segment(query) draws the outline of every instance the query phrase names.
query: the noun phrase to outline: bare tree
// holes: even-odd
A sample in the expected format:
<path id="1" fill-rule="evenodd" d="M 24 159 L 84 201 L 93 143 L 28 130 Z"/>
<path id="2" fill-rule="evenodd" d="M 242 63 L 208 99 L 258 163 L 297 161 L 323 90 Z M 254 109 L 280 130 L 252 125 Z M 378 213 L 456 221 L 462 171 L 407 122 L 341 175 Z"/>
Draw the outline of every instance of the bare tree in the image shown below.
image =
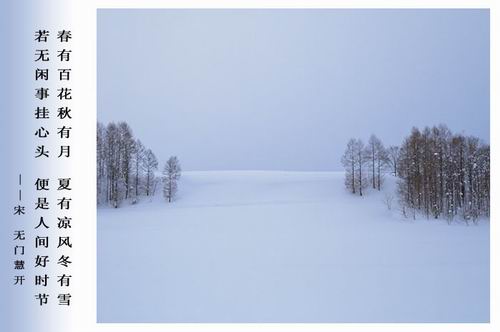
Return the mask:
<path id="1" fill-rule="evenodd" d="M 347 147 L 341 160 L 342 163 L 345 169 L 345 185 L 354 195 L 357 191 L 361 197 L 363 194 L 363 190 L 367 185 L 364 167 L 366 158 L 363 142 L 361 140 L 352 138 L 348 141 Z"/>
<path id="2" fill-rule="evenodd" d="M 356 180 L 356 185 L 358 189 L 360 197 L 363 195 L 363 190 L 367 185 L 366 177 L 364 172 L 364 168 L 366 160 L 364 152 L 364 143 L 359 139 L 355 141 L 354 147 L 355 155 L 356 175 L 357 173 Z"/>
<path id="3" fill-rule="evenodd" d="M 125 122 L 120 122 L 118 125 L 119 133 L 120 137 L 118 143 L 121 156 L 120 161 L 121 161 L 120 170 L 121 174 L 120 175 L 123 180 L 125 194 L 123 198 L 128 199 L 129 197 L 131 186 L 131 179 L 132 163 L 133 153 L 135 141 L 134 142 L 132 131 L 129 125 Z"/>
<path id="4" fill-rule="evenodd" d="M 141 177 L 143 168 L 144 170 L 145 156 L 145 149 L 140 140 L 137 139 L 134 144 L 133 154 L 134 174 L 134 188 L 136 200 L 139 196 L 140 181 Z"/>
<path id="5" fill-rule="evenodd" d="M 366 147 L 364 152 L 366 160 L 370 164 L 371 168 L 371 180 L 373 189 L 381 190 L 381 186 L 383 178 L 383 169 L 386 164 L 388 158 L 384 147 L 382 143 L 379 138 L 372 134 L 369 139 L 368 145 Z"/>
<path id="6" fill-rule="evenodd" d="M 120 134 L 117 125 L 112 122 L 106 128 L 106 158 L 107 180 L 107 184 L 108 200 L 115 208 L 118 207 L 123 197 L 120 188 L 121 183 L 120 178 L 120 169 L 121 163 L 120 158 L 121 158 L 119 141 L 120 139 Z"/>
<path id="7" fill-rule="evenodd" d="M 103 203 L 107 200 L 106 183 L 106 156 L 107 152 L 106 137 L 106 129 L 102 123 L 98 122 L 97 125 L 96 135 L 97 133 L 96 159 L 97 171 L 96 169 L 97 187 L 97 204 Z"/>
<path id="8" fill-rule="evenodd" d="M 145 151 L 145 162 L 144 167 L 146 179 L 145 180 L 145 190 L 146 196 L 150 196 L 152 193 L 155 177 L 155 171 L 157 170 L 158 166 L 158 162 L 156 157 L 153 152 L 149 149 Z"/>
<path id="9" fill-rule="evenodd" d="M 356 139 L 350 139 L 341 161 L 345 169 L 345 184 L 348 189 L 355 195 L 357 187 L 356 184 L 356 172 L 355 174 L 356 166 Z"/>
<path id="10" fill-rule="evenodd" d="M 376 156 L 376 160 L 377 186 L 377 190 L 380 191 L 382 186 L 383 181 L 386 167 L 388 159 L 388 156 L 386 150 L 383 145 L 379 140 L 379 144 L 377 144 L 376 149 L 377 151 Z"/>
<path id="11" fill-rule="evenodd" d="M 177 191 L 177 181 L 181 175 L 181 167 L 177 157 L 173 156 L 168 159 L 165 165 L 163 171 L 163 193 L 165 198 L 170 202 L 174 199 Z"/>
<path id="12" fill-rule="evenodd" d="M 399 151 L 399 147 L 397 146 L 390 146 L 386 151 L 388 165 L 392 168 L 393 172 L 393 175 L 396 176 L 398 175 L 398 169 Z"/>
<path id="13" fill-rule="evenodd" d="M 376 174 L 375 170 L 376 158 L 377 145 L 380 141 L 379 140 L 376 136 L 372 134 L 369 139 L 368 144 L 365 149 L 365 157 L 366 159 L 369 163 L 371 167 L 371 180 L 373 189 L 377 188 L 376 187 Z"/>

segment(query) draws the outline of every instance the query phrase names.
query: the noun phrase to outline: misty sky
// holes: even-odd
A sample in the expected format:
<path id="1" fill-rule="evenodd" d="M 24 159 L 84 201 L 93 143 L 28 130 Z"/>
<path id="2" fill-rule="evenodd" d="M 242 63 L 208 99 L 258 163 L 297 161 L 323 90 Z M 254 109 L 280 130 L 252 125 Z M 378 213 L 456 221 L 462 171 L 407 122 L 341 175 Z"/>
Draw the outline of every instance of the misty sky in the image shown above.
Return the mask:
<path id="1" fill-rule="evenodd" d="M 366 141 L 371 133 L 378 135 L 386 145 L 399 144 L 412 128 L 444 123 L 453 131 L 478 136 L 489 143 L 489 10 L 130 10 L 100 9 L 98 13 L 98 120 L 104 122 L 126 120 L 131 126 L 135 135 L 156 154 L 161 164 L 171 155 L 179 156 L 184 170 L 266 169 L 271 170 L 341 170 L 340 160 L 349 137 L 359 137 Z"/>

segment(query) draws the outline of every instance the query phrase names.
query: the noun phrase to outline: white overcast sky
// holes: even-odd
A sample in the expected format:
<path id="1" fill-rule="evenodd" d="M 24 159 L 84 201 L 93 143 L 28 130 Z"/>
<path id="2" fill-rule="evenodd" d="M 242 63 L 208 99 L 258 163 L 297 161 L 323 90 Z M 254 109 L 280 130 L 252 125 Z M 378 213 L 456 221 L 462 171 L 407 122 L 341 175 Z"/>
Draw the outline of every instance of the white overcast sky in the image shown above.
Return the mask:
<path id="1" fill-rule="evenodd" d="M 350 137 L 368 138 L 371 133 L 378 135 L 386 145 L 399 144 L 412 128 L 444 123 L 453 131 L 478 136 L 489 143 L 489 10 L 146 10 L 102 9 L 98 12 L 98 121 L 127 121 L 138 138 L 157 155 L 161 164 L 171 155 L 178 155 L 185 170 L 263 169 L 268 170 L 337 170 L 347 141 Z"/>

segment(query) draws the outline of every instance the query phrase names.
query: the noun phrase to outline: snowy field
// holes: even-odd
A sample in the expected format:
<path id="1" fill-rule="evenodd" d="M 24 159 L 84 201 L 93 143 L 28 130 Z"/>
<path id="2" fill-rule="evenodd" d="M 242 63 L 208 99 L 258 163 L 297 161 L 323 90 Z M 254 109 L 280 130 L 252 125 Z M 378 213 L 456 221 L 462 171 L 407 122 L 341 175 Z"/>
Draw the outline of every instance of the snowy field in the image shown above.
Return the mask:
<path id="1" fill-rule="evenodd" d="M 489 322 L 489 222 L 484 220 L 477 226 L 466 226 L 460 223 L 449 225 L 443 220 L 403 220 L 396 206 L 390 212 L 382 201 L 384 194 L 372 191 L 362 198 L 346 193 L 341 173 L 273 172 L 224 171 L 220 172 L 184 172 L 180 181 L 178 199 L 169 206 L 163 199 L 160 192 L 151 200 L 144 198 L 138 205 L 126 205 L 118 209 L 98 208 L 98 322 Z M 385 190 L 394 190 L 394 179 L 388 179 Z"/>

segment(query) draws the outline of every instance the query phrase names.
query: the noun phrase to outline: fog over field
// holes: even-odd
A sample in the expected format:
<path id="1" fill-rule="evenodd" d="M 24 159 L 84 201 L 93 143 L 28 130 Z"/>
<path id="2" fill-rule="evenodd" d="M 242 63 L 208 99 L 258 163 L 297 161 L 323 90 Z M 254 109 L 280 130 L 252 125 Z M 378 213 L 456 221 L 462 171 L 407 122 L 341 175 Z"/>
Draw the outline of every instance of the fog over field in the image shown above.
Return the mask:
<path id="1" fill-rule="evenodd" d="M 484 10 L 159 10 L 98 10 L 98 118 L 101 122 L 126 121 L 134 128 L 134 133 L 157 154 L 160 163 L 177 154 L 186 170 L 277 170 L 322 171 L 341 170 L 340 158 L 347 142 L 352 136 L 366 140 L 373 132 L 388 145 L 400 144 L 411 128 L 445 124 L 454 132 L 464 132 L 489 142 L 489 12 Z"/>

